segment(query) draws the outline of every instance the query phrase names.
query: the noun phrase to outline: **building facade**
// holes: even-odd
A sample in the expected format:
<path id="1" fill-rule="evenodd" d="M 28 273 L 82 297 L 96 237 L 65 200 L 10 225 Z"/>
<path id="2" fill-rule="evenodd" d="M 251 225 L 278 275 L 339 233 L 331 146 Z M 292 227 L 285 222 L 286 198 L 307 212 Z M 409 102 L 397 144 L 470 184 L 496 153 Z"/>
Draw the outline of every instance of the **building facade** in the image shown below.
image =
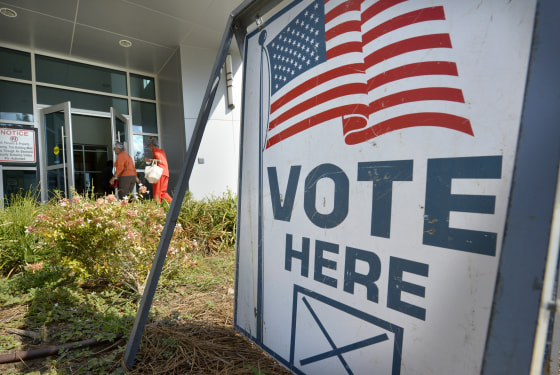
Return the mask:
<path id="1" fill-rule="evenodd" d="M 172 195 L 182 169 L 205 90 L 218 51 L 216 47 L 184 44 L 178 46 L 157 72 L 139 70 L 100 61 L 69 56 L 52 51 L 11 43 L 0 36 L 0 196 L 5 201 L 16 193 L 39 192 L 44 202 L 58 192 L 68 195 L 74 190 L 79 193 L 101 192 L 103 170 L 115 157 L 112 146 L 116 141 L 125 142 L 127 151 L 134 159 L 139 175 L 143 176 L 143 156 L 150 156 L 145 144 L 151 138 L 157 139 L 167 154 L 171 174 L 169 188 Z M 189 184 L 189 190 L 197 199 L 229 191 L 236 192 L 239 144 L 241 85 L 241 59 L 236 46 L 231 46 L 233 85 L 229 97 L 226 85 L 226 73 L 224 69 Z"/>

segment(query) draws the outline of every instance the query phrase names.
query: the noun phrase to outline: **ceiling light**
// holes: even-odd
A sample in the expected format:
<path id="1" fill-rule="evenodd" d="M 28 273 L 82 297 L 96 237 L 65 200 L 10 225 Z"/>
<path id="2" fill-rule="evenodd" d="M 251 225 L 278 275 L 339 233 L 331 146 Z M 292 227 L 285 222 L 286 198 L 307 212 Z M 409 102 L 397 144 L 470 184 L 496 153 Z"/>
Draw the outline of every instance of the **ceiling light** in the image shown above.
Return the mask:
<path id="1" fill-rule="evenodd" d="M 13 18 L 17 17 L 17 12 L 9 8 L 0 8 L 0 14 L 7 17 Z"/>
<path id="2" fill-rule="evenodd" d="M 132 46 L 132 42 L 128 40 L 122 39 L 124 40 L 120 40 L 119 43 L 121 46 L 127 48 Z"/>

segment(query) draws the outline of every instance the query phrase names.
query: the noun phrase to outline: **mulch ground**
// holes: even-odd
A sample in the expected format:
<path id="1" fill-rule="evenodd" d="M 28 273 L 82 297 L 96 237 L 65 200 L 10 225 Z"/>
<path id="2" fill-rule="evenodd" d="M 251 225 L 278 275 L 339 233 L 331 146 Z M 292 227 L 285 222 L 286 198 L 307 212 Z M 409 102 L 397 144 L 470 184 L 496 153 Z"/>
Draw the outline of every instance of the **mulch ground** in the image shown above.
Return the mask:
<path id="1" fill-rule="evenodd" d="M 49 363 L 54 360 L 61 362 L 61 356 L 67 356 L 63 373 L 74 374 L 79 373 L 152 374 L 292 374 L 239 333 L 232 327 L 233 307 L 233 290 L 228 285 L 221 290 L 191 294 L 177 292 L 172 296 L 166 296 L 154 302 L 152 308 L 158 318 L 146 326 L 133 369 L 125 372 L 122 362 L 128 336 L 115 342 L 89 348 L 89 355 L 70 360 L 71 350 L 58 355 L 6 364 L 0 364 L 0 374 L 42 374 L 49 373 Z M 49 332 L 38 332 L 34 338 L 0 329 L 0 335 L 14 335 L 19 337 L 25 350 L 31 350 L 57 344 L 48 340 Z M 101 358 L 113 353 L 115 358 L 109 369 L 105 363 L 100 371 L 95 371 L 91 359 L 96 357 Z M 25 314 L 25 309 L 20 306 L 12 309 L 0 310 L 0 320 L 17 319 L 20 314 Z"/>

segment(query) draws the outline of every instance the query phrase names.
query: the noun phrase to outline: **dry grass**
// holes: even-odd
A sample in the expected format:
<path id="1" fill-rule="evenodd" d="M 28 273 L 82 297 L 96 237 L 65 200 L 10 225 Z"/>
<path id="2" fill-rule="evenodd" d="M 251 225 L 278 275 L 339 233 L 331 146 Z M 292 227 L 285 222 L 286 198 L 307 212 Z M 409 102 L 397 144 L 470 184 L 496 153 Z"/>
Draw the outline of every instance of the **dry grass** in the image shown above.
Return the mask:
<path id="1" fill-rule="evenodd" d="M 172 317 L 147 327 L 143 338 L 134 369 L 129 374 L 274 374 L 291 374 L 274 360 L 232 328 L 233 304 L 233 295 L 228 287 L 223 290 L 201 293 L 170 300 L 168 304 L 164 301 L 158 301 L 155 306 L 164 307 Z"/>
<path id="2" fill-rule="evenodd" d="M 145 328 L 140 347 L 132 370 L 124 372 L 123 355 L 129 337 L 124 337 L 116 342 L 91 348 L 84 354 L 75 354 L 79 351 L 68 351 L 60 355 L 0 365 L 0 374 L 83 374 L 108 373 L 138 375 L 147 374 L 291 374 L 232 327 L 232 323 L 234 299 L 232 285 L 224 285 L 211 291 L 193 293 L 185 287 L 175 290 L 172 294 L 156 296 L 152 309 L 155 316 Z M 25 308 L 20 306 L 9 309 L 0 310 L 0 318 L 3 322 L 22 320 L 26 312 Z M 108 368 L 105 364 L 103 372 L 90 367 L 93 358 L 105 356 L 115 352 L 115 362 Z M 34 344 L 29 338 L 19 337 L 25 350 L 30 350 L 58 344 L 51 341 Z M 52 371 L 52 361 L 65 361 L 64 370 Z M 0 335 L 14 335 L 3 329 Z"/>

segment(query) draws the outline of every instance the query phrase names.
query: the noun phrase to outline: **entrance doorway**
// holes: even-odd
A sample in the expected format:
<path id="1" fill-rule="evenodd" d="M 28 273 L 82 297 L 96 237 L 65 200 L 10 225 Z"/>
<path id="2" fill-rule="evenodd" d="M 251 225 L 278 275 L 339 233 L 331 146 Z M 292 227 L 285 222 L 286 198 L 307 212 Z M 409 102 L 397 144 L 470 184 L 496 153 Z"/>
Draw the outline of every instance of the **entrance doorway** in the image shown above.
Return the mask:
<path id="1" fill-rule="evenodd" d="M 41 163 L 41 182 L 41 198 L 44 202 L 58 193 L 70 198 L 74 191 L 80 194 L 104 194 L 102 171 L 114 160 L 113 147 L 115 141 L 119 140 L 126 144 L 129 125 L 127 118 L 111 108 L 111 112 L 104 114 L 96 113 L 92 114 L 81 111 L 73 111 L 69 102 L 41 109 L 40 139 L 43 156 Z"/>
<path id="2" fill-rule="evenodd" d="M 111 122 L 109 118 L 72 114 L 72 136 L 74 164 L 74 179 L 76 192 L 81 194 L 102 193 L 103 184 L 102 177 L 102 171 L 106 166 L 108 161 L 112 161 L 113 158 L 111 130 Z"/>

